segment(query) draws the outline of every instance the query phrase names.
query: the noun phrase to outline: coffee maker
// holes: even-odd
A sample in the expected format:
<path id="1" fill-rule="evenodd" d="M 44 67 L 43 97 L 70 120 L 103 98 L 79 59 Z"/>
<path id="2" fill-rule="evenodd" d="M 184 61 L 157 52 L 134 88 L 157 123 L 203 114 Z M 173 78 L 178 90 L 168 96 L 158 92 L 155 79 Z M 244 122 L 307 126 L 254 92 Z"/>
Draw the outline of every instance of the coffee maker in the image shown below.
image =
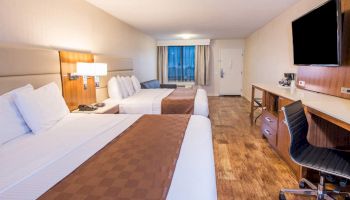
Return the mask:
<path id="1" fill-rule="evenodd" d="M 293 80 L 294 82 L 295 78 L 295 73 L 284 73 L 284 78 L 281 80 L 279 82 L 280 85 L 286 87 L 290 87 Z"/>

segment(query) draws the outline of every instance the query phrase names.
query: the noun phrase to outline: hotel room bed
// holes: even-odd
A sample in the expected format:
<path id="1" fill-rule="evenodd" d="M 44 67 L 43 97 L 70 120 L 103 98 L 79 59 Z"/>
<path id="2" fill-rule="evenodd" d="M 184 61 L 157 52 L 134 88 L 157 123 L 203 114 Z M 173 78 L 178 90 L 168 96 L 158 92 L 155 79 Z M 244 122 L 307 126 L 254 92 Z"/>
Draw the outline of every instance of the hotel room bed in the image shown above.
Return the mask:
<path id="1" fill-rule="evenodd" d="M 142 90 L 133 95 L 122 100 L 116 100 L 109 98 L 103 102 L 110 103 L 119 103 L 119 112 L 126 114 L 162 114 L 162 100 L 171 94 L 175 89 L 140 89 Z M 194 109 L 193 114 L 208 117 L 209 113 L 208 100 L 206 91 L 203 89 L 197 89 L 197 92 L 195 96 L 194 105 Z"/>
<path id="2" fill-rule="evenodd" d="M 68 109 L 61 95 L 62 88 L 59 57 L 56 50 L 0 47 L 0 60 L 9 61 L 2 63 L 4 71 L 0 71 L 1 79 L 0 95 L 17 90 L 9 99 L 2 97 L 2 102 L 8 102 L 1 109 L 11 114 L 12 118 L 7 115 L 0 115 L 5 119 L 15 120 L 5 124 L 6 120 L 1 120 L 4 132 L 12 137 L 0 139 L 0 199 L 34 199 L 39 198 L 61 189 L 59 186 L 86 166 L 91 166 L 91 160 L 109 159 L 103 152 L 112 147 L 120 148 L 124 144 L 131 148 L 135 147 L 121 139 L 133 134 L 129 131 L 138 126 L 142 137 L 148 137 L 154 131 L 145 131 L 145 129 L 152 130 L 158 128 L 157 134 L 151 138 L 166 140 L 158 127 L 163 127 L 164 133 L 168 131 L 164 127 L 178 127 L 167 118 L 168 126 L 164 126 L 156 120 L 149 121 L 150 125 L 144 123 L 141 127 L 139 122 L 150 115 L 152 119 L 162 119 L 173 115 L 153 115 L 129 114 L 109 115 L 69 113 Z M 172 158 L 178 160 L 171 167 L 172 179 L 168 178 L 167 192 L 165 197 L 160 199 L 216 199 L 216 183 L 210 119 L 200 116 L 181 115 L 186 117 L 186 123 L 182 125 L 181 140 L 175 145 L 178 149 Z M 164 149 L 173 146 L 159 142 Z M 8 73 L 8 66 L 15 66 L 12 72 Z M 97 176 L 88 176 L 88 180 L 95 180 Z M 158 150 L 159 154 L 165 155 L 164 160 L 169 160 L 164 153 Z M 171 131 L 175 136 L 181 132 Z M 33 69 L 37 75 L 25 75 L 32 74 Z M 27 88 L 24 92 L 20 92 L 23 88 Z M 157 178 L 159 173 L 153 173 Z M 117 199 L 113 196 L 108 199 Z M 182 117 L 176 114 L 176 118 Z M 119 171 L 115 169 L 111 173 Z M 99 166 L 94 168 L 100 170 Z M 142 169 L 138 172 L 144 173 Z"/>
<path id="3" fill-rule="evenodd" d="M 111 141 L 135 123 L 142 115 L 128 114 L 113 115 L 77 114 L 69 114 L 59 122 L 52 128 L 40 134 L 26 134 L 9 142 L 4 145 L 0 146 L 0 199 L 35 199 L 39 197 L 85 162 L 92 156 L 93 156 Z M 169 190 L 166 199 L 216 199 L 216 184 L 210 121 L 206 118 L 201 116 L 191 116 L 187 127 Z"/>

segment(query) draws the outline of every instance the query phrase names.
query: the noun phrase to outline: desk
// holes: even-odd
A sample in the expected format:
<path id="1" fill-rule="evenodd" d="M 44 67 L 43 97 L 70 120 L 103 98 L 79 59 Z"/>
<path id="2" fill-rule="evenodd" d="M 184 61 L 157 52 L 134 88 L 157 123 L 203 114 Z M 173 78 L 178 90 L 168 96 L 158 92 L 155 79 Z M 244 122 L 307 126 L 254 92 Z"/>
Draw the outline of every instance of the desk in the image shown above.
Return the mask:
<path id="1" fill-rule="evenodd" d="M 318 93 L 304 90 L 296 88 L 294 89 L 288 88 L 284 88 L 277 85 L 267 84 L 262 84 L 258 83 L 252 85 L 253 91 L 256 89 L 264 91 L 268 91 L 270 93 L 283 97 L 292 101 L 302 100 L 303 104 L 307 107 L 326 115 L 331 118 L 338 123 L 345 128 L 350 131 L 350 100 L 340 98 L 328 95 Z M 254 94 L 252 94 L 252 98 L 254 98 Z"/>
<path id="2" fill-rule="evenodd" d="M 264 106 L 261 129 L 262 134 L 276 151 L 292 168 L 299 178 L 304 176 L 301 167 L 294 164 L 289 155 L 289 144 L 290 140 L 288 130 L 284 122 L 284 116 L 281 108 L 286 105 L 298 100 L 301 100 L 305 108 L 309 124 L 309 130 L 308 139 L 310 143 L 317 146 L 333 148 L 349 146 L 350 142 L 350 100 L 348 100 L 332 96 L 304 90 L 296 88 L 285 88 L 278 85 L 266 84 L 256 83 L 258 84 L 252 84 L 252 102 L 255 97 L 255 90 L 259 90 L 262 91 L 263 106 Z M 251 112 L 250 118 L 252 123 L 254 118 L 254 104 L 252 103 Z"/>

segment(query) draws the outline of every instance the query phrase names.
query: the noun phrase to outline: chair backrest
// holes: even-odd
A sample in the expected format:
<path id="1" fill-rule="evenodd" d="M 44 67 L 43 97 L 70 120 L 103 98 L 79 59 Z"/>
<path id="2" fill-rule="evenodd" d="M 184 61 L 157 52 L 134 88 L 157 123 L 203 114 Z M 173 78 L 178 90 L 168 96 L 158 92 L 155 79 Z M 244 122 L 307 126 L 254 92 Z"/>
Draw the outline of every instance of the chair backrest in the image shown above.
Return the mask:
<path id="1" fill-rule="evenodd" d="M 308 129 L 308 124 L 306 116 L 304 110 L 304 108 L 301 101 L 297 101 L 284 107 L 282 109 L 284 113 L 286 122 L 289 132 L 291 140 L 290 150 L 290 154 L 293 160 L 297 162 L 298 162 L 298 158 L 302 151 L 304 150 L 310 145 L 307 139 Z"/>

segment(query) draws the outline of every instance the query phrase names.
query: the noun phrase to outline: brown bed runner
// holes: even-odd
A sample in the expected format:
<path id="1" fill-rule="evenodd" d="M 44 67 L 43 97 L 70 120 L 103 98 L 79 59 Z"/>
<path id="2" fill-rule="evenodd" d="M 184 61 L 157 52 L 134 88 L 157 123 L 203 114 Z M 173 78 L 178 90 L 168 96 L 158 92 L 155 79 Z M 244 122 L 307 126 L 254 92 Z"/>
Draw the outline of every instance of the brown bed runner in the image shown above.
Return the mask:
<path id="1" fill-rule="evenodd" d="M 144 115 L 125 131 L 70 174 L 40 197 L 39 199 L 58 199 L 62 200 L 71 199 L 102 199 L 135 200 L 140 199 L 153 200 L 166 199 L 173 175 L 190 115 Z"/>
<path id="2" fill-rule="evenodd" d="M 176 88 L 172 93 L 162 100 L 161 107 L 161 113 L 164 114 L 193 114 L 194 110 L 194 102 L 197 91 L 197 88 L 187 89 L 189 88 Z"/>

